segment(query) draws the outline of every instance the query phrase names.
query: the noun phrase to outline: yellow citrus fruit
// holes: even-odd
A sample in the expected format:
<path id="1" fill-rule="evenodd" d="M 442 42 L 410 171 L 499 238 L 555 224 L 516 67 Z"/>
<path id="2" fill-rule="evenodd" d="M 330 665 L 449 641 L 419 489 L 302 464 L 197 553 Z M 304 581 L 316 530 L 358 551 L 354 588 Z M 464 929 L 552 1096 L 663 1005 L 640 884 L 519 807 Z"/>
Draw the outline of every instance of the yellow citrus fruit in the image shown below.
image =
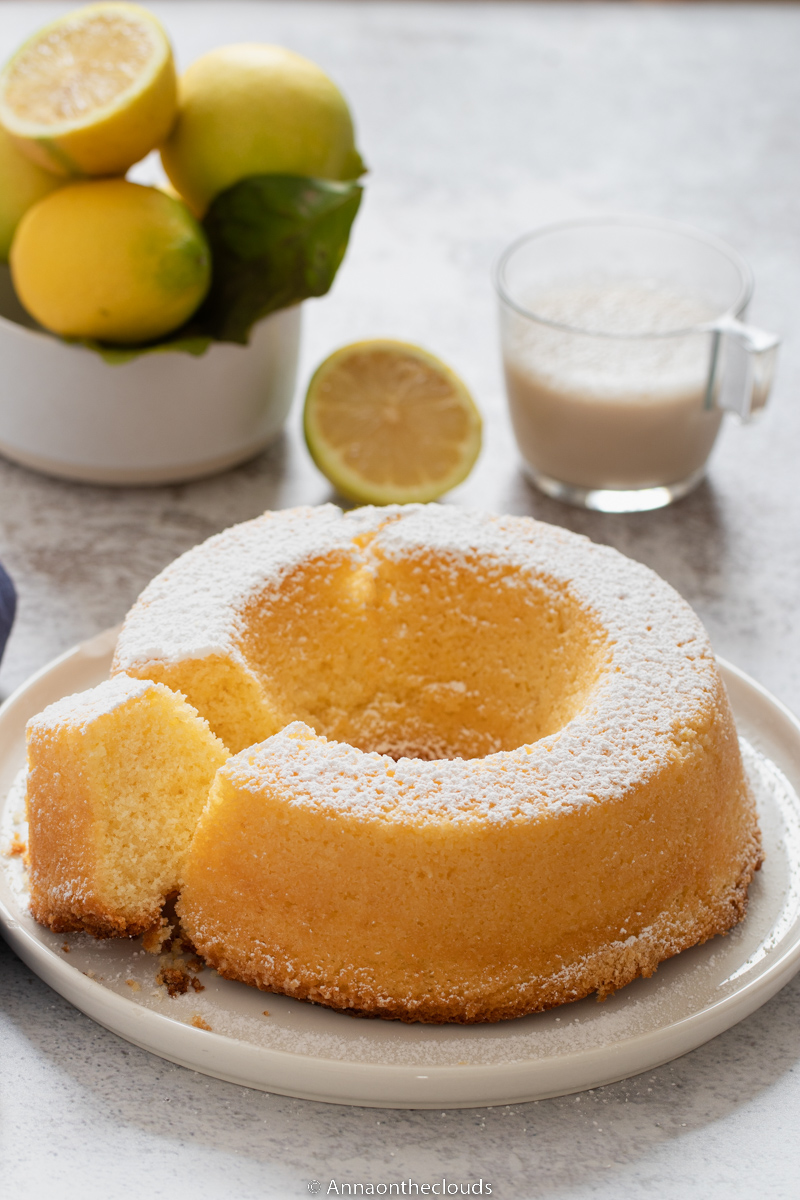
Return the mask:
<path id="1" fill-rule="evenodd" d="M 172 133 L 160 154 L 170 181 L 198 215 L 203 214 L 214 197 L 244 177 L 261 174 L 291 174 L 337 180 L 356 178 L 365 169 L 355 148 L 353 124 L 345 98 L 334 84 L 316 64 L 282 47 L 262 44 L 237 44 L 213 50 L 193 63 L 179 81 L 179 115 Z"/>
<path id="2" fill-rule="evenodd" d="M 42 326 L 62 336 L 134 345 L 153 340 L 184 324 L 202 301 L 210 283 L 210 251 L 204 233 L 183 202 L 166 195 L 163 191 L 117 179 L 76 182 L 52 193 L 29 209 L 20 223 L 9 254 L 13 281 L 21 303 Z"/>
<path id="3" fill-rule="evenodd" d="M 22 216 L 34 203 L 64 184 L 64 180 L 43 169 L 20 152 L 8 133 L 0 125 L 0 262 L 6 262 L 15 230 Z"/>
<path id="4" fill-rule="evenodd" d="M 467 478 L 481 447 L 481 418 L 466 386 L 442 361 L 421 348 L 398 341 L 377 339 L 344 346 L 324 361 L 311 379 L 305 402 L 304 427 L 307 444 L 315 463 L 341 494 L 359 502 L 375 504 L 429 502 Z"/>
<path id="5" fill-rule="evenodd" d="M 127 169 L 164 141 L 174 122 L 177 110 L 177 86 L 171 47 L 161 24 L 146 9 L 131 3 L 107 2 L 89 5 L 52 22 L 30 38 L 12 57 L 0 75 L 0 120 L 26 155 L 50 171 L 66 176 L 123 175 Z"/>

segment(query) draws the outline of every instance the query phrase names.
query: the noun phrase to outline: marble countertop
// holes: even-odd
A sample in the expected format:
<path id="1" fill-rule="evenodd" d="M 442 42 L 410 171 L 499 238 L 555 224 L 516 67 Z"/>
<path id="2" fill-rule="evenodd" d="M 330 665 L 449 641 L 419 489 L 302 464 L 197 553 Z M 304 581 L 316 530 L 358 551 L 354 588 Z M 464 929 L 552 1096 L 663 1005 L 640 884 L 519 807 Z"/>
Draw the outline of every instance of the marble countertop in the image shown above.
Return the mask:
<path id="1" fill-rule="evenodd" d="M 152 3 L 170 31 L 183 64 L 220 42 L 256 40 L 284 43 L 318 61 L 340 83 L 354 106 L 371 175 L 348 258 L 330 297 L 307 304 L 300 386 L 323 355 L 343 342 L 380 334 L 422 342 L 451 362 L 470 384 L 486 417 L 486 447 L 474 474 L 449 500 L 475 508 L 534 515 L 607 542 L 658 570 L 699 611 L 717 650 L 800 712 L 800 511 L 797 460 L 800 443 L 800 222 L 800 7 L 777 4 L 309 3 Z M 8 1196 L 249 1198 L 307 1196 L 307 1179 L 343 1180 L 488 1181 L 497 1197 L 791 1197 L 800 1193 L 800 976 L 750 1018 L 702 1048 L 652 1073 L 581 1095 L 504 1108 L 439 1112 L 385 1111 L 329 1106 L 262 1094 L 192 1073 L 139 1050 L 94 1024 L 45 986 L 0 942 L 0 1177 Z M 498 252 L 512 237 L 546 220 L 616 210 L 680 219 L 728 239 L 751 261 L 758 282 L 751 317 L 785 336 L 773 402 L 763 421 L 748 428 L 727 424 L 702 487 L 673 508 L 650 514 L 607 516 L 568 508 L 535 493 L 522 477 L 504 405 L 489 270 Z M 63 649 L 119 621 L 150 576 L 191 544 L 265 509 L 333 498 L 302 447 L 297 402 L 285 436 L 261 458 L 218 477 L 177 487 L 115 490 L 57 482 L 0 460 L 0 555 L 21 595 L 17 622 L 0 673 L 2 696 Z M 9 2 L 0 13 L 1 56 L 65 5 Z"/>

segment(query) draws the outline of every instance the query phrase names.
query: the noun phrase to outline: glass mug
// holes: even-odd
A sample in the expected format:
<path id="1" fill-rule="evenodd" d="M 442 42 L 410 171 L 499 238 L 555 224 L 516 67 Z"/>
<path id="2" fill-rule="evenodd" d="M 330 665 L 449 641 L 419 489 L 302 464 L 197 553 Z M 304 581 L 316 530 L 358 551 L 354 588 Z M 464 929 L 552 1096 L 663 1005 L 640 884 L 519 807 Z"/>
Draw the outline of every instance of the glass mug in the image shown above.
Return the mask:
<path id="1" fill-rule="evenodd" d="M 687 494 L 701 479 L 726 409 L 747 420 L 767 403 L 780 339 L 743 323 L 754 285 L 746 262 L 722 241 L 674 223 L 620 217 L 578 220 L 545 227 L 516 240 L 501 256 L 494 276 L 500 304 L 501 343 L 510 417 L 528 475 L 539 488 L 552 497 L 600 511 L 639 511 L 661 507 Z"/>

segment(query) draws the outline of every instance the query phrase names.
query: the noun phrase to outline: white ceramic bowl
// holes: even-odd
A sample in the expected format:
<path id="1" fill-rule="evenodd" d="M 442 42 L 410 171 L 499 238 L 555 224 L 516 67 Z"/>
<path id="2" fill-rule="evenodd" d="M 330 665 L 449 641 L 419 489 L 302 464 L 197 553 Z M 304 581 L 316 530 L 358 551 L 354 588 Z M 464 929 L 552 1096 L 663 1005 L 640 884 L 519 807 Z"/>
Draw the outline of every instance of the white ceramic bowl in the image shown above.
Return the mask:
<path id="1" fill-rule="evenodd" d="M 103 484 L 159 484 L 182 481 L 220 471 L 257 454 L 279 434 L 289 410 L 295 388 L 301 319 L 299 306 L 273 313 L 254 329 L 249 346 L 214 344 L 199 358 L 179 351 L 151 354 L 114 366 L 83 346 L 67 344 L 37 327 L 17 302 L 7 267 L 0 266 L 0 453 L 28 467 L 60 477 Z"/>

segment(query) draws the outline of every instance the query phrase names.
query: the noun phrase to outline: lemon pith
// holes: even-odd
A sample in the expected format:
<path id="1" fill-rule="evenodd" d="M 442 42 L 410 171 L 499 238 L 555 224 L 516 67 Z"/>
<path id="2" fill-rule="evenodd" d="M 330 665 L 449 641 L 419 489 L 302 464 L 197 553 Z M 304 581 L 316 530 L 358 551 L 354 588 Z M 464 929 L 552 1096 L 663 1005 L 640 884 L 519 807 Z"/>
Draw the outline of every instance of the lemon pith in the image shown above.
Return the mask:
<path id="1" fill-rule="evenodd" d="M 123 2 L 103 2 L 82 8 L 55 21 L 37 32 L 12 56 L 0 75 L 0 120 L 26 155 L 55 174 L 74 176 L 121 174 L 163 141 L 169 132 L 177 112 L 177 85 L 170 43 L 158 20 L 143 7 Z"/>
<path id="2" fill-rule="evenodd" d="M 29 209 L 21 221 L 12 245 L 10 260 L 14 286 L 24 307 L 47 329 L 62 336 L 125 344 L 144 343 L 182 326 L 201 303 L 210 284 L 210 251 L 204 234 L 184 204 L 161 191 L 116 179 L 75 182 L 53 193 Z"/>
<path id="3" fill-rule="evenodd" d="M 202 214 L 216 195 L 247 176 L 262 174 L 290 174 L 337 180 L 357 177 L 364 169 L 355 147 L 353 125 L 348 106 L 340 91 L 316 64 L 280 46 L 241 43 L 217 49 L 194 61 L 179 81 L 179 117 L 161 152 L 164 167 L 173 185 L 197 214 Z"/>
<path id="4" fill-rule="evenodd" d="M 304 429 L 309 450 L 317 466 L 344 496 L 360 502 L 383 504 L 429 501 L 452 489 L 468 475 L 481 449 L 481 419 L 466 386 L 443 362 L 419 347 L 384 338 L 348 345 L 333 354 L 317 369 L 309 385 L 304 412 Z"/>

